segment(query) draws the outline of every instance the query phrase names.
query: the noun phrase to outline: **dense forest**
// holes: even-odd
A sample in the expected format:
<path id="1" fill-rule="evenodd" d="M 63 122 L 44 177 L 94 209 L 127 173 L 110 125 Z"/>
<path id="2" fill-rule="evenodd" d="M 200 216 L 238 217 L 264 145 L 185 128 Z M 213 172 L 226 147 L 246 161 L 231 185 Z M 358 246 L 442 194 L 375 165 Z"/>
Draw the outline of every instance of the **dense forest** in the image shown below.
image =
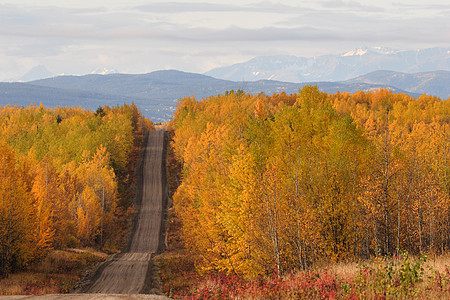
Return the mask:
<path id="1" fill-rule="evenodd" d="M 415 254 L 427 252 L 439 254 L 449 251 L 450 245 L 450 100 L 423 95 L 416 99 L 404 94 L 395 94 L 387 90 L 367 92 L 329 94 L 320 92 L 316 87 L 306 86 L 298 94 L 250 95 L 238 90 L 199 101 L 192 97 L 181 99 L 170 127 L 174 130 L 173 147 L 176 157 L 182 164 L 181 182 L 173 198 L 175 214 L 182 220 L 182 234 L 186 246 L 196 258 L 198 270 L 204 272 L 215 270 L 240 274 L 250 278 L 260 274 L 282 273 L 305 269 L 320 262 L 333 262 L 367 258 L 379 255 L 391 255 L 403 250 Z"/>
<path id="2" fill-rule="evenodd" d="M 153 128 L 151 121 L 142 116 L 136 106 L 133 104 L 120 107 L 99 107 L 96 112 L 75 108 L 58 108 L 50 109 L 43 106 L 15 107 L 0 107 L 0 277 L 7 277 L 9 273 L 23 268 L 46 255 L 50 249 L 59 249 L 67 247 L 94 246 L 113 250 L 119 248 L 123 242 L 129 216 L 133 213 L 132 204 L 133 197 L 134 169 L 145 133 Z"/>

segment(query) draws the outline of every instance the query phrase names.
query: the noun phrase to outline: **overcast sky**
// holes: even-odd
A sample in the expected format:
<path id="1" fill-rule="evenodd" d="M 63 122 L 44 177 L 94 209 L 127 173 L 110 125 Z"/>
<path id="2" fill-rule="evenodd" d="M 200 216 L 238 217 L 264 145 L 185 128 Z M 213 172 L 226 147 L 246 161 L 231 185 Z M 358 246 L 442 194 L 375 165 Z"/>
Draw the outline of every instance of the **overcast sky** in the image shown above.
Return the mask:
<path id="1" fill-rule="evenodd" d="M 404 50 L 450 46 L 450 0 L 357 0 L 353 1 L 335 0 L 290 0 L 268 1 L 229 0 L 223 1 L 197 0 L 165 2 L 161 1 L 120 0 L 0 0 L 0 80 L 19 77 L 37 65 L 43 65 L 52 72 L 58 74 L 85 74 L 102 67 L 112 67 L 123 73 L 144 73 L 162 69 L 175 69 L 192 72 L 205 72 L 215 67 L 246 61 L 256 56 L 284 54 L 309 57 L 327 54 L 338 54 L 362 46 L 381 46 Z"/>

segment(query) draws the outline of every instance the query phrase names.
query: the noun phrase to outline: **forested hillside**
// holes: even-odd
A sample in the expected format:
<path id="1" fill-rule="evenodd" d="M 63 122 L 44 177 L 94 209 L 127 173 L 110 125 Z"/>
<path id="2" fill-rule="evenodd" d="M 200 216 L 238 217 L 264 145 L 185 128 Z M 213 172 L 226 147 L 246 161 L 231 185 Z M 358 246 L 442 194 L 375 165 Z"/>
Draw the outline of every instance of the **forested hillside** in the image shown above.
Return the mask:
<path id="1" fill-rule="evenodd" d="M 133 104 L 120 107 L 99 107 L 96 112 L 75 108 L 62 108 L 48 109 L 43 106 L 17 107 L 0 107 L 0 278 L 44 257 L 49 250 L 70 247 L 94 246 L 112 249 L 120 247 L 124 237 L 127 224 L 127 218 L 132 212 L 134 169 L 145 132 L 153 128 L 152 122 L 142 116 L 136 106 Z"/>
<path id="2" fill-rule="evenodd" d="M 320 92 L 316 87 L 306 86 L 296 94 L 252 95 L 237 91 L 199 101 L 190 97 L 181 99 L 171 125 L 174 130 L 173 146 L 177 159 L 183 163 L 182 182 L 174 196 L 174 208 L 183 225 L 182 232 L 186 247 L 197 257 L 197 265 L 200 271 L 219 270 L 240 274 L 251 278 L 259 274 L 282 273 L 304 269 L 317 263 L 350 260 L 397 253 L 402 249 L 414 254 L 426 252 L 439 254 L 448 251 L 450 244 L 450 99 L 445 100 L 425 95 L 416 98 L 383 90 L 368 92 L 327 94 Z"/>

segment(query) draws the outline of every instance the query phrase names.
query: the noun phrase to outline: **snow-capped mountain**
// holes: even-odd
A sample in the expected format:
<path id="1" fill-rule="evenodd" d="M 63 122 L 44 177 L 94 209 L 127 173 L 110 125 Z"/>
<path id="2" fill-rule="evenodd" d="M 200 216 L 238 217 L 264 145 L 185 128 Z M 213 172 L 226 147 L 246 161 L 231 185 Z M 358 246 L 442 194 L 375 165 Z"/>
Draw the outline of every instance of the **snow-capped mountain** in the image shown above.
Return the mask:
<path id="1" fill-rule="evenodd" d="M 119 72 L 115 69 L 110 67 L 101 67 L 103 68 L 99 68 L 91 72 L 90 74 L 105 75 L 114 74 Z"/>
<path id="2" fill-rule="evenodd" d="M 49 71 L 46 67 L 42 65 L 39 65 L 34 67 L 29 71 L 17 80 L 12 80 L 14 81 L 25 82 L 42 79 L 49 78 L 57 75 Z"/>
<path id="3" fill-rule="evenodd" d="M 346 56 L 353 56 L 357 55 L 361 56 L 367 53 L 369 51 L 366 49 L 362 48 L 359 48 L 352 50 L 341 55 L 345 57 Z"/>
<path id="4" fill-rule="evenodd" d="M 334 81 L 343 81 L 378 70 L 389 70 L 399 72 L 413 73 L 440 70 L 450 71 L 450 48 L 433 48 L 411 51 L 404 51 L 380 47 L 361 47 L 336 55 L 327 55 L 315 57 L 275 56 L 263 56 L 254 58 L 246 62 L 214 69 L 204 73 L 206 75 L 221 79 L 240 81 L 253 81 L 265 79 L 289 82 Z"/>

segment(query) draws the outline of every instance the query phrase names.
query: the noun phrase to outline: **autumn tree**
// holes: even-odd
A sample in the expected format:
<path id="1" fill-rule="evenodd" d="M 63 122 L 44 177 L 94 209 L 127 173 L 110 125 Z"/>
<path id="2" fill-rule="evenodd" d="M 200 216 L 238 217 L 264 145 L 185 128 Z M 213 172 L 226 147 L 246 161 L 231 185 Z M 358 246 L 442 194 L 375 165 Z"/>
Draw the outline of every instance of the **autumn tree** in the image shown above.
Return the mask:
<path id="1" fill-rule="evenodd" d="M 317 87 L 306 86 L 294 95 L 252 95 L 234 91 L 199 101 L 192 97 L 181 99 L 170 126 L 174 131 L 173 146 L 176 157 L 183 166 L 182 181 L 174 197 L 174 206 L 183 223 L 183 237 L 189 250 L 197 255 L 199 270 L 219 270 L 243 274 L 249 277 L 274 271 L 281 273 L 295 269 L 304 269 L 320 261 L 337 261 L 381 255 L 391 255 L 405 249 L 413 253 L 429 251 L 442 253 L 448 249 L 449 215 L 449 101 L 425 95 L 416 99 L 404 94 L 398 94 L 385 90 L 367 92 L 327 94 L 319 91 Z"/>
<path id="2" fill-rule="evenodd" d="M 0 278 L 5 278 L 12 272 L 22 267 L 33 258 L 33 238 L 32 233 L 34 225 L 33 218 L 33 210 L 31 196 L 28 191 L 13 151 L 9 146 L 2 144 L 0 147 L 0 243 Z"/>

